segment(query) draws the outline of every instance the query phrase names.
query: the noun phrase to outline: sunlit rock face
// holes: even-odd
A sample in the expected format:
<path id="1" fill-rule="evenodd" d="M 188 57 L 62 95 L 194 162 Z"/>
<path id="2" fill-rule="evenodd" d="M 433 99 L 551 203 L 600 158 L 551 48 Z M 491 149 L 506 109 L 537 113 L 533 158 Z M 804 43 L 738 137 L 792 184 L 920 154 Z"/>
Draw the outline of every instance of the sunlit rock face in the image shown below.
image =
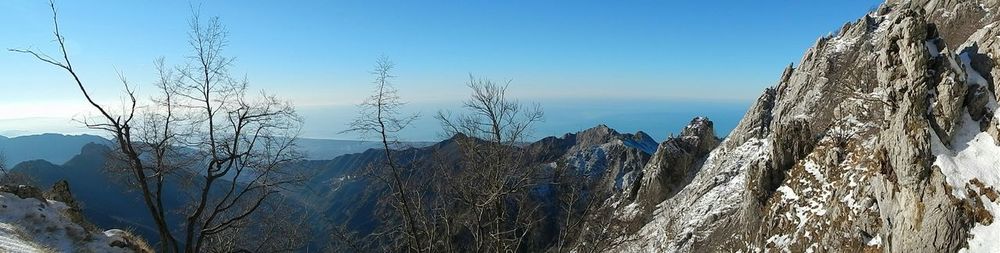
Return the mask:
<path id="1" fill-rule="evenodd" d="M 632 219 L 639 224 L 617 239 L 617 249 L 626 251 L 735 252 L 785 251 L 796 252 L 955 252 L 963 249 L 975 252 L 996 250 L 1000 226 L 993 222 L 1000 209 L 996 188 L 1000 185 L 1000 121 L 997 116 L 998 70 L 995 57 L 1000 56 L 1000 4 L 996 1 L 930 1 L 889 1 L 855 21 L 847 23 L 836 33 L 820 38 L 804 55 L 799 63 L 779 73 L 777 85 L 764 91 L 733 132 L 717 146 L 707 141 L 692 149 L 684 140 L 664 142 L 645 168 L 637 199 L 653 210 Z M 693 156 L 675 155 L 667 150 L 683 150 Z M 670 169 L 676 165 L 694 165 L 686 170 Z M 636 213 L 623 211 L 619 215 L 633 217 Z"/>

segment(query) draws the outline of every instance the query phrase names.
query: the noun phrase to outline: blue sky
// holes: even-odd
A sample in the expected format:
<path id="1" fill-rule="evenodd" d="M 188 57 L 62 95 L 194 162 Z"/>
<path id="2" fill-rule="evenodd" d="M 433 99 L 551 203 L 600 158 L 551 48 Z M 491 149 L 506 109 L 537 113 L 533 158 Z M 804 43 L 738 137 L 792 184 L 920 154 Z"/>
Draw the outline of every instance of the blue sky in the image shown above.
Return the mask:
<path id="1" fill-rule="evenodd" d="M 124 72 L 132 82 L 149 84 L 153 76 L 152 60 L 162 56 L 170 63 L 181 63 L 186 52 L 186 23 L 195 5 L 204 16 L 219 16 L 231 33 L 228 54 L 239 59 L 232 71 L 247 74 L 253 88 L 263 89 L 294 101 L 307 120 L 303 136 L 352 139 L 356 136 L 336 134 L 353 115 L 353 107 L 369 89 L 369 70 L 378 56 L 385 55 L 397 63 L 396 84 L 414 112 L 432 116 L 439 109 L 454 108 L 468 93 L 463 84 L 470 73 L 497 79 L 512 79 L 512 93 L 523 101 L 539 102 L 546 108 L 550 119 L 538 127 L 536 135 L 555 135 L 587 128 L 602 122 L 626 132 L 645 130 L 658 139 L 680 128 L 691 116 L 717 113 L 722 131 L 728 131 L 748 105 L 767 86 L 773 85 L 785 66 L 800 59 L 802 53 L 820 37 L 839 28 L 843 23 L 855 20 L 879 3 L 875 1 L 422 1 L 274 1 L 121 1 L 57 1 L 62 25 L 74 62 L 101 101 L 110 105 L 119 101 L 115 70 Z M 0 58 L 0 134 L 81 130 L 66 119 L 84 116 L 89 111 L 65 74 L 22 55 L 2 52 Z M 0 6 L 0 48 L 29 47 L 54 53 L 47 0 L 5 0 Z M 402 137 L 423 140 L 437 139 L 437 126 L 427 117 Z"/>

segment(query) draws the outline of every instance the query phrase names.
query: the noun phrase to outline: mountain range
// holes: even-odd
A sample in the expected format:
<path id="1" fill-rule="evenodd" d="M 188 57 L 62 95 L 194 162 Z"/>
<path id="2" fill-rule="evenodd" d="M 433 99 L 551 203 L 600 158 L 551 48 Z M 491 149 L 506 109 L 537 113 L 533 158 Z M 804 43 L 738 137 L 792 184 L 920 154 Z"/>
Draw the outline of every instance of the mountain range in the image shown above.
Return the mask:
<path id="1" fill-rule="evenodd" d="M 511 148 L 548 181 L 531 186 L 530 200 L 540 202 L 540 229 L 529 231 L 524 249 L 564 252 L 597 251 L 630 252 L 994 252 L 1000 248 L 1000 224 L 994 222 L 1000 211 L 1000 104 L 1000 69 L 994 59 L 1000 52 L 1000 1 L 889 0 L 831 34 L 819 38 L 797 63 L 776 74 L 778 82 L 761 93 L 737 125 L 724 139 L 717 136 L 712 120 L 702 117 L 694 118 L 675 135 L 658 142 L 644 132 L 622 133 L 603 125 L 561 136 L 548 137 Z M 341 231 L 372 233 L 378 225 L 399 221 L 382 219 L 379 200 L 394 194 L 388 186 L 365 176 L 371 165 L 384 162 L 384 152 L 393 152 L 408 172 L 403 176 L 423 182 L 436 179 L 435 167 L 452 168 L 459 158 L 459 141 L 480 141 L 460 134 L 436 143 L 420 143 L 398 150 L 369 149 L 371 143 L 305 141 L 304 147 L 324 153 L 292 165 L 309 176 L 306 183 L 282 193 L 296 201 L 296 209 L 314 214 L 310 229 L 323 232 L 313 238 L 316 245 Z M 85 215 L 99 226 L 141 228 L 147 224 L 140 213 L 117 213 L 116 207 L 136 205 L 124 189 L 112 187 L 100 160 L 109 150 L 99 144 L 82 144 L 79 154 L 70 160 L 64 153 L 16 154 L 12 160 L 36 157 L 67 160 L 61 165 L 38 160 L 21 162 L 13 170 L 30 174 L 46 185 L 65 178 L 83 204 Z"/>

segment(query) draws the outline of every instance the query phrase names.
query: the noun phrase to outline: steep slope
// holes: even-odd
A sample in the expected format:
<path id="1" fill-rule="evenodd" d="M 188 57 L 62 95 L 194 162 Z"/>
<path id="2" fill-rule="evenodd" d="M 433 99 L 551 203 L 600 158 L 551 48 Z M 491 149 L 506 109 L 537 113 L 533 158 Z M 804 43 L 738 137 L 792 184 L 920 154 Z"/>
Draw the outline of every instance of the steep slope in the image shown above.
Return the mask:
<path id="1" fill-rule="evenodd" d="M 776 87 L 767 89 L 721 146 L 712 152 L 689 184 L 673 196 L 658 204 L 651 220 L 635 233 L 618 238 L 621 250 L 705 252 L 724 251 L 765 251 L 803 252 L 816 251 L 953 252 L 963 248 L 976 252 L 993 250 L 1000 226 L 992 222 L 998 211 L 996 187 L 1000 186 L 1000 147 L 996 111 L 998 71 L 993 59 L 1000 51 L 997 1 L 931 1 L 890 1 L 855 22 L 849 23 L 834 35 L 821 38 L 805 54 L 797 67 L 784 70 Z"/>
<path id="2" fill-rule="evenodd" d="M 648 208 L 672 196 L 691 180 L 705 161 L 709 153 L 718 146 L 720 141 L 715 134 L 713 122 L 703 117 L 699 117 L 692 120 L 687 126 L 683 128 L 679 136 L 669 138 L 658 146 L 651 162 L 646 165 L 642 172 L 642 181 L 636 190 L 642 205 Z"/>
<path id="3" fill-rule="evenodd" d="M 644 140 L 642 145 L 629 144 L 629 141 L 608 142 L 599 146 L 601 151 L 614 149 L 608 147 L 621 147 L 626 152 L 591 152 L 586 154 L 597 157 L 602 161 L 629 161 L 627 162 L 612 162 L 612 171 L 594 179 L 602 180 L 615 187 L 597 188 L 596 194 L 602 194 L 607 197 L 589 200 L 599 203 L 599 208 L 588 211 L 588 217 L 584 218 L 584 227 L 575 238 L 573 245 L 568 247 L 570 251 L 601 251 L 622 243 L 614 238 L 633 233 L 653 218 L 652 214 L 658 203 L 671 197 L 691 181 L 708 158 L 709 153 L 719 145 L 720 140 L 716 137 L 712 120 L 702 117 L 694 118 L 677 136 L 671 136 L 658 145 L 641 132 L 634 135 L 625 135 L 625 139 L 638 137 Z M 571 152 L 563 159 L 573 161 L 581 157 Z M 592 145 L 585 141 L 578 142 L 572 147 L 587 147 Z M 591 165 L 583 168 L 603 167 Z M 581 136 L 595 129 L 582 132 Z M 557 252 L 565 249 L 557 248 Z"/>

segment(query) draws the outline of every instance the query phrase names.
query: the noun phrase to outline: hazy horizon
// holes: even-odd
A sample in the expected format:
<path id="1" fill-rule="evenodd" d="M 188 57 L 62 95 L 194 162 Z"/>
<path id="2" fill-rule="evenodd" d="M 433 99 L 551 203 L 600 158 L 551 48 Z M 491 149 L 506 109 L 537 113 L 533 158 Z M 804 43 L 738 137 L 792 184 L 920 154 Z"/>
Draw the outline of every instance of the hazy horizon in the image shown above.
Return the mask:
<path id="1" fill-rule="evenodd" d="M 724 137 L 734 128 L 751 102 L 648 101 L 550 101 L 542 104 L 546 111 L 546 120 L 539 123 L 532 135 L 532 140 L 550 136 L 561 136 L 567 133 L 573 133 L 603 124 L 623 133 L 645 132 L 659 142 L 672 133 L 676 134 L 694 117 L 706 116 L 714 121 L 717 135 Z M 347 124 L 357 112 L 355 106 L 332 107 L 298 107 L 299 112 L 307 119 L 304 125 L 302 138 L 318 139 L 361 140 L 368 139 L 357 135 L 338 133 L 347 128 Z M 31 119 L 0 119 L 0 136 L 13 137 L 48 133 L 71 134 L 87 134 L 103 136 L 103 132 L 87 129 L 80 123 L 70 119 L 54 118 L 33 118 Z M 438 109 L 458 106 L 456 104 L 432 104 L 414 105 L 409 111 L 420 115 L 413 126 L 400 134 L 402 141 L 438 141 L 444 138 L 438 121 L 432 117 Z M 28 126 L 28 129 L 16 129 L 15 126 Z"/>
<path id="2" fill-rule="evenodd" d="M 559 135 L 605 124 L 624 132 L 644 131 L 658 139 L 678 130 L 693 116 L 708 116 L 716 120 L 720 136 L 724 136 L 763 89 L 774 84 L 786 65 L 798 62 L 800 54 L 827 31 L 834 31 L 878 3 L 874 1 L 819 3 L 745 3 L 741 2 L 608 4 L 576 2 L 570 5 L 551 2 L 496 3 L 492 2 L 420 3 L 387 0 L 381 8 L 369 2 L 341 1 L 297 4 L 210 2 L 141 3 L 125 1 L 93 3 L 67 1 L 58 3 L 62 28 L 74 63 L 100 104 L 117 105 L 121 88 L 115 72 L 120 71 L 139 87 L 140 96 L 145 97 L 154 76 L 153 59 L 163 56 L 169 65 L 182 62 L 187 50 L 186 23 L 194 6 L 205 16 L 219 16 L 231 33 L 225 53 L 238 58 L 232 71 L 248 78 L 252 89 L 263 90 L 293 102 L 306 120 L 302 137 L 334 139 L 359 139 L 356 135 L 339 133 L 354 116 L 355 104 L 369 92 L 370 70 L 377 56 L 387 56 L 397 64 L 395 84 L 409 111 L 425 116 L 401 135 L 402 139 L 421 141 L 439 140 L 440 128 L 431 117 L 439 110 L 455 110 L 468 93 L 465 82 L 470 74 L 511 81 L 510 94 L 523 102 L 542 104 L 548 117 L 536 128 L 533 137 Z M 0 89 L 5 93 L 0 112 L 0 133 L 94 133 L 71 121 L 94 113 L 64 73 L 24 55 L 0 52 Z M 53 54 L 50 13 L 45 1 L 0 1 L 0 22 L 20 25 L 0 27 L 0 45 L 4 48 L 30 48 Z"/>

